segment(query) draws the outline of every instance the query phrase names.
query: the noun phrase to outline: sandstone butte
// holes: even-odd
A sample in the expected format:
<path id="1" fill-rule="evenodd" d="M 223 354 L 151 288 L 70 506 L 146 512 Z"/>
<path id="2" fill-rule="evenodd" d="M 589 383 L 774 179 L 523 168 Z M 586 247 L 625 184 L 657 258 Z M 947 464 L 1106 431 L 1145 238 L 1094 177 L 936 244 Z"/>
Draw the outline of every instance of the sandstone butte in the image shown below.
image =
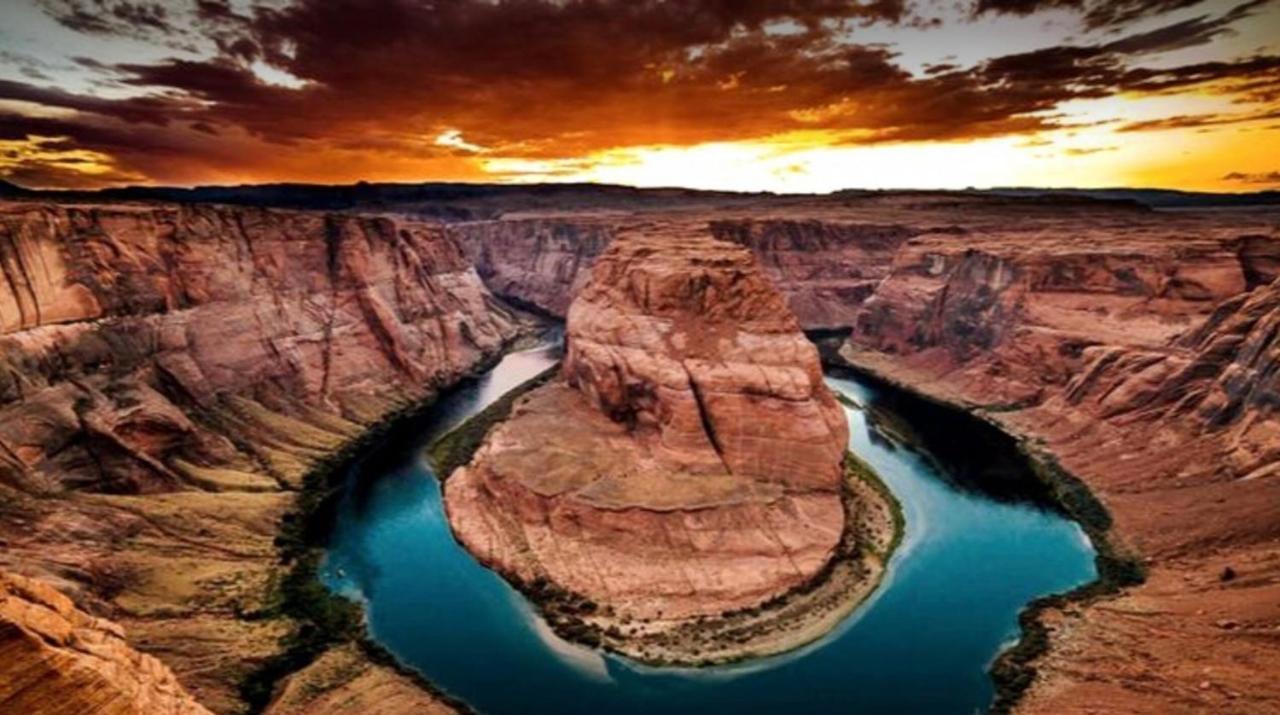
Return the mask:
<path id="1" fill-rule="evenodd" d="M 842 331 L 844 360 L 995 422 L 1084 481 L 1111 513 L 1110 538 L 1143 559 L 1147 580 L 1115 596 L 1044 612 L 1049 644 L 1019 713 L 1280 712 L 1280 505 L 1277 324 L 1280 299 L 1280 231 L 1274 210 L 1164 212 L 1111 203 L 932 193 L 884 193 L 813 198 L 654 201 L 609 215 L 572 211 L 431 226 L 396 218 L 162 204 L 4 202 L 0 207 L 0 566 L 56 587 L 85 612 L 120 624 L 132 649 L 158 657 L 201 704 L 218 713 L 244 710 L 236 688 L 294 626 L 288 618 L 260 618 L 279 569 L 273 541 L 301 474 L 386 414 L 428 395 L 495 356 L 518 329 L 500 299 L 563 316 L 609 242 L 638 224 L 675 236 L 703 230 L 750 248 L 806 330 Z M 278 712 L 342 712 L 345 702 L 380 703 L 387 713 L 446 708 L 410 681 L 345 647 L 330 651 L 278 689 Z M 29 663 L 60 663 L 55 644 L 41 640 Z M 2 617 L 6 653 L 26 625 Z"/>
<path id="2" fill-rule="evenodd" d="M 524 584 L 541 581 L 583 597 L 623 619 L 677 621 L 755 606 L 812 579 L 832 559 L 846 522 L 839 488 L 848 433 L 843 412 L 824 383 L 818 353 L 748 250 L 698 234 L 634 233 L 615 240 L 595 262 L 592 274 L 569 308 L 562 376 L 517 401 L 510 419 L 492 431 L 470 465 L 459 469 L 445 483 L 449 519 L 460 541 L 486 564 Z"/>

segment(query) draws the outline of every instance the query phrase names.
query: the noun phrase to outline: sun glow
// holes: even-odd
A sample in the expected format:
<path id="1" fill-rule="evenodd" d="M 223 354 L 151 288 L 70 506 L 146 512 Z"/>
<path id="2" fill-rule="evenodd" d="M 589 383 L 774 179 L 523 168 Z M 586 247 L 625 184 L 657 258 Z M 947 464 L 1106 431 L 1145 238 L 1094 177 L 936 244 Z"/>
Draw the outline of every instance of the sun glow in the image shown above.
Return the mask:
<path id="1" fill-rule="evenodd" d="M 1270 172 L 1274 158 L 1257 147 L 1280 141 L 1280 127 L 1253 121 L 1217 127 L 1193 127 L 1134 132 L 1118 131 L 1123 125 L 1161 115 L 1158 107 L 1112 100 L 1103 121 L 1035 134 L 962 141 L 859 144 L 856 136 L 816 132 L 795 133 L 758 141 L 705 143 L 692 146 L 657 145 L 619 148 L 566 159 L 486 158 L 479 161 L 481 169 L 498 180 L 518 182 L 560 181 L 617 183 L 645 187 L 678 186 L 701 189 L 797 193 L 833 191 L 851 187 L 949 189 L 1031 186 L 1053 187 L 1174 186 L 1203 190 L 1240 190 L 1245 187 L 1224 178 L 1232 171 Z M 1190 153 L 1202 158 L 1200 163 L 1189 166 L 1185 159 Z M 1205 110 L 1219 108 L 1206 102 Z"/>

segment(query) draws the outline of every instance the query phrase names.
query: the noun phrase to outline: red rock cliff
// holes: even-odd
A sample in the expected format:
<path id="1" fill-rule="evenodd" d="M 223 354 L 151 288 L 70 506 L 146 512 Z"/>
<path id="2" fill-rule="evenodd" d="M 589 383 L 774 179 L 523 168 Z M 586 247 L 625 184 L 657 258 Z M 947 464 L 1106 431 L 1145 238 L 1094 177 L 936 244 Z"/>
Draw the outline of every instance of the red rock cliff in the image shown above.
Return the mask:
<path id="1" fill-rule="evenodd" d="M 1102 606 L 1046 615 L 1052 633 L 1050 654 L 1035 665 L 1040 675 L 1021 710 L 1051 713 L 1185 711 L 1259 712 L 1276 709 L 1280 695 L 1264 674 L 1277 663 L 1267 634 L 1280 627 L 1275 545 L 1280 537 L 1280 435 L 1276 418 L 1277 372 L 1276 324 L 1280 290 L 1274 283 L 1280 242 L 1257 216 L 1157 215 L 1080 217 L 1072 224 L 970 232 L 963 237 L 927 233 L 909 241 L 895 258 L 891 273 L 863 305 L 845 353 L 851 361 L 931 395 L 969 406 L 1046 451 L 1096 492 L 1116 520 L 1112 538 L 1140 553 L 1148 568 L 1148 581 Z M 1161 682 L 1158 693 L 1140 684 Z"/>
<path id="2" fill-rule="evenodd" d="M 561 317 L 565 316 L 572 298 L 589 277 L 591 264 L 612 238 L 614 229 L 611 222 L 588 218 L 572 219 L 529 219 L 490 221 L 455 224 L 448 229 L 491 291 L 498 295 Z"/>
<path id="3" fill-rule="evenodd" d="M 184 683 L 209 707 L 229 713 L 239 710 L 238 682 L 263 659 L 275 653 L 292 624 L 284 619 L 241 617 L 265 607 L 277 569 L 274 539 L 300 479 L 310 467 L 385 415 L 445 387 L 495 354 L 517 333 L 513 314 L 493 299 L 456 246 L 439 228 L 378 218 L 204 206 L 135 205 L 69 206 L 14 203 L 0 205 L 0 375 L 0 565 L 45 578 L 82 602 L 126 625 L 135 646 L 162 653 Z"/>
<path id="4" fill-rule="evenodd" d="M 448 479 L 445 493 L 450 520 L 461 541 L 484 562 L 528 582 L 540 578 L 636 617 L 689 617 L 757 604 L 807 580 L 827 563 L 842 532 L 844 516 L 839 495 L 841 457 L 848 438 L 843 413 L 823 383 L 817 353 L 747 250 L 695 234 L 668 235 L 619 237 L 596 262 L 590 280 L 570 308 L 564 376 L 519 401 L 511 419 L 493 431 L 471 464 Z"/>
<path id="5" fill-rule="evenodd" d="M 853 325 L 861 303 L 873 293 L 877 285 L 887 274 L 894 255 L 904 241 L 919 232 L 906 226 L 809 219 L 798 220 L 772 218 L 763 220 L 716 220 L 709 225 L 717 237 L 736 242 L 751 249 L 766 272 L 788 299 L 788 303 L 805 330 L 842 329 Z"/>
<path id="6" fill-rule="evenodd" d="M 210 712 L 195 702 L 166 667 L 153 657 L 137 653 L 125 643 L 123 630 L 114 623 L 91 616 L 76 608 L 68 598 L 38 581 L 0 572 L 0 712 L 81 715 L 92 713 L 106 715 L 206 715 Z"/>

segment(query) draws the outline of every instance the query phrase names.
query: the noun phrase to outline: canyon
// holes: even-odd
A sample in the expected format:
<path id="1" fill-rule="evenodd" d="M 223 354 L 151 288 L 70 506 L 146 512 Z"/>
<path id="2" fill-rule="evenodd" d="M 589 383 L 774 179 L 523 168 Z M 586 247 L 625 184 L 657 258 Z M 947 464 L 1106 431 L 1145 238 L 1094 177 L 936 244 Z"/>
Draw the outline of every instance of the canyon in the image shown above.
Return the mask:
<path id="1" fill-rule="evenodd" d="M 831 357 L 931 398 L 965 409 L 1019 437 L 1030 454 L 1082 480 L 1108 510 L 1109 540 L 1142 563 L 1146 579 L 1112 595 L 1047 607 L 1038 615 L 1048 637 L 1019 712 L 1261 712 L 1280 708 L 1275 672 L 1280 643 L 1280 223 L 1273 209 L 1153 211 L 1127 202 L 954 193 L 888 192 L 820 197 L 684 197 L 605 211 L 542 206 L 442 223 L 400 211 L 378 215 L 149 202 L 13 199 L 0 206 L 0 564 L 12 586 L 6 604 L 35 600 L 76 629 L 92 629 L 121 661 L 119 691 L 227 713 L 247 709 L 239 684 L 281 651 L 299 623 L 276 607 L 284 571 L 275 537 L 288 522 L 305 475 L 388 416 L 406 410 L 488 363 L 522 332 L 522 309 L 570 319 L 566 382 L 542 388 L 550 415 L 530 398 L 507 424 L 580 415 L 610 440 L 618 428 L 600 409 L 653 430 L 657 414 L 679 415 L 668 443 L 690 468 L 717 469 L 692 389 L 658 395 L 626 390 L 616 376 L 646 374 L 636 359 L 616 360 L 620 346 L 661 357 L 660 346 L 621 344 L 638 323 L 622 307 L 620 258 L 607 258 L 598 284 L 593 266 L 632 235 L 683 247 L 705 233 L 748 250 L 795 314 L 784 350 L 804 351 L 796 327 L 839 343 Z M 401 672 L 346 644 L 332 649 L 274 689 L 276 712 L 339 712 L 375 692 L 387 712 L 453 707 Z M 837 458 L 818 448 L 812 464 L 783 465 L 783 473 L 819 478 L 800 573 L 810 573 L 838 537 Z M 31 607 L 5 607 L 3 647 L 37 668 L 67 662 L 66 639 L 32 638 Z M 662 607 L 691 614 L 732 607 L 791 585 L 802 576 L 764 568 L 760 583 L 736 585 L 702 602 L 672 592 Z M 518 443 L 503 426 L 477 456 L 482 465 Z M 610 499 L 634 499 L 620 484 L 574 515 L 588 520 Z M 751 385 L 751 375 L 707 370 L 707 384 Z M 589 577 L 566 560 L 557 577 L 591 593 Z M 752 454 L 729 450 L 722 463 L 751 470 Z M 455 475 L 445 485 L 452 492 L 482 478 Z M 827 439 L 788 433 L 779 438 L 811 444 Z M 462 539 L 484 558 L 487 538 Z M 600 309 L 577 315 L 575 296 Z M 601 326 L 591 313 L 625 322 Z"/>

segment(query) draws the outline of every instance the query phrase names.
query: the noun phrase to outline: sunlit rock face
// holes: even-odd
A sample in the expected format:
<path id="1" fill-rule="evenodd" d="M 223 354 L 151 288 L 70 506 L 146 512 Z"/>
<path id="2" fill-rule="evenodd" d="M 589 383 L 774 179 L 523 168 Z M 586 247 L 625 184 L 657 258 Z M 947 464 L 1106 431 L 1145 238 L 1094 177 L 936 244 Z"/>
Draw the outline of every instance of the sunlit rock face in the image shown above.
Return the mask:
<path id="1" fill-rule="evenodd" d="M 780 293 L 765 279 L 749 251 L 701 233 L 622 234 L 596 261 L 590 279 L 570 308 L 563 376 L 520 400 L 511 419 L 493 431 L 470 465 L 450 476 L 445 490 L 451 522 L 461 541 L 484 562 L 525 582 L 540 578 L 640 617 L 678 617 L 719 612 L 761 602 L 809 579 L 827 563 L 843 529 L 844 515 L 839 493 L 841 456 L 848 440 L 844 415 L 824 384 L 816 349 L 806 341 Z"/>
<path id="2" fill-rule="evenodd" d="M 1050 655 L 1035 664 L 1040 676 L 1021 708 L 1028 712 L 1081 712 L 1101 705 L 1119 710 L 1226 709 L 1216 692 L 1250 693 L 1252 707 L 1272 708 L 1278 694 L 1266 675 L 1277 656 L 1255 636 L 1276 618 L 1275 542 L 1280 536 L 1280 425 L 1277 394 L 1280 239 L 1272 214 L 1062 210 L 1058 215 L 1034 217 L 1023 207 L 1007 206 L 981 225 L 982 213 L 957 218 L 966 234 L 923 232 L 898 250 L 888 276 L 862 305 L 843 353 L 848 360 L 935 397 L 982 409 L 984 414 L 1084 481 L 1106 507 L 1113 522 L 1112 539 L 1141 555 L 1148 579 L 1106 607 L 1047 616 L 1055 631 Z M 1211 691 L 1203 671 L 1186 669 L 1187 652 L 1215 653 Z M 1195 699 L 1151 694 L 1137 684 L 1165 682 L 1166 693 L 1196 693 Z M 1174 614 L 1167 618 L 1132 618 L 1138 611 Z M 1248 579 L 1221 576 L 1248 571 Z"/>
<path id="3" fill-rule="evenodd" d="M 695 463 L 715 457 L 733 475 L 801 488 L 833 485 L 847 437 L 843 413 L 825 386 L 815 348 L 804 336 L 780 293 L 766 279 L 749 252 L 723 243 L 661 236 L 630 238 L 596 262 L 593 277 L 569 310 L 565 379 L 612 420 L 656 431 L 658 447 L 673 461 Z"/>
<path id="4" fill-rule="evenodd" d="M 123 629 L 113 622 L 94 617 L 75 607 L 71 600 L 43 582 L 0 571 L 0 712 L 34 715 L 209 715 L 209 711 L 195 702 L 167 667 L 151 656 L 138 653 L 125 642 Z"/>
<path id="5" fill-rule="evenodd" d="M 0 416 L 0 481 L 48 490 L 65 486 L 111 492 L 172 491 L 188 481 L 178 463 L 242 468 L 235 445 L 213 435 L 247 419 L 221 420 L 221 430 L 200 429 L 194 414 L 269 411 L 306 420 L 308 410 L 330 413 L 352 423 L 367 422 L 468 371 L 482 358 L 499 350 L 515 331 L 512 314 L 494 301 L 454 243 L 437 227 L 374 218 L 208 206 L 60 206 L 15 204 L 0 208 Z M 254 442 L 252 430 L 233 436 Z"/>

